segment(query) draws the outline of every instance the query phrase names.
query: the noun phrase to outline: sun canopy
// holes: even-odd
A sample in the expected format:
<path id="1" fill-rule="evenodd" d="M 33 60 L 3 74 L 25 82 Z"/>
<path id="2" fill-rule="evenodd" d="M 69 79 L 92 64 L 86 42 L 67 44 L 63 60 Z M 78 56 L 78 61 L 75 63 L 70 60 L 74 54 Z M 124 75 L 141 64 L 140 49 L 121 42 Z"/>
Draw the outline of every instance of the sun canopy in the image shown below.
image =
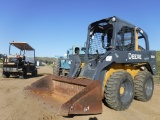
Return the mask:
<path id="1" fill-rule="evenodd" d="M 16 47 L 21 50 L 33 50 L 35 49 L 31 47 L 28 43 L 24 42 L 11 42 L 10 45 L 12 45 Z"/>

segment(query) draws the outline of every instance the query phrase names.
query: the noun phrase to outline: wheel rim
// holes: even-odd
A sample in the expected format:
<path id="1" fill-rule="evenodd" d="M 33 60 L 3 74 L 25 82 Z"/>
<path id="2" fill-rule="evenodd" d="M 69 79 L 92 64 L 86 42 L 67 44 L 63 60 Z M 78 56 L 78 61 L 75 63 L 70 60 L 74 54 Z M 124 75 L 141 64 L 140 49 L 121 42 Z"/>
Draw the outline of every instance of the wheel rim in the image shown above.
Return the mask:
<path id="1" fill-rule="evenodd" d="M 129 81 L 125 81 L 125 82 L 121 84 L 119 91 L 120 95 L 120 98 L 123 103 L 127 103 L 128 102 L 132 99 L 133 95 L 133 90 L 132 83 Z"/>
<path id="2" fill-rule="evenodd" d="M 151 96 L 153 89 L 153 83 L 151 79 L 149 79 L 146 81 L 145 88 L 146 94 L 147 96 Z"/>
<path id="3" fill-rule="evenodd" d="M 122 86 L 120 88 L 120 95 L 123 95 L 125 90 L 125 88 L 126 87 Z"/>

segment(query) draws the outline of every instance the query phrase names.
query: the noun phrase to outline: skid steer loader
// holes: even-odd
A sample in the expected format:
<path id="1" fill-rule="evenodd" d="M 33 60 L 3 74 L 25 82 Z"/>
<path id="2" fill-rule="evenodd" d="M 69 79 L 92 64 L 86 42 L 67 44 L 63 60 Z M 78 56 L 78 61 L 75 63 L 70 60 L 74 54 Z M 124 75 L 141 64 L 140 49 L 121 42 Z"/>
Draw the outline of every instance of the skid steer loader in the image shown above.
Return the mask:
<path id="1" fill-rule="evenodd" d="M 149 50 L 149 46 L 148 37 L 145 31 L 140 28 L 135 26 L 115 16 L 108 18 L 97 21 L 89 25 L 88 29 L 88 33 L 85 54 L 82 60 L 78 55 L 71 55 L 70 57 L 71 67 L 70 72 L 68 77 L 63 77 L 51 75 L 45 77 L 34 83 L 26 88 L 29 94 L 37 98 L 37 102 L 48 110 L 52 112 L 56 112 L 61 115 L 66 116 L 72 114 L 95 114 L 102 113 L 102 99 L 106 104 L 107 106 L 118 111 L 124 110 L 128 108 L 132 102 L 133 98 L 145 102 L 150 100 L 152 96 L 154 88 L 154 83 L 152 75 L 156 74 L 156 52 Z"/>

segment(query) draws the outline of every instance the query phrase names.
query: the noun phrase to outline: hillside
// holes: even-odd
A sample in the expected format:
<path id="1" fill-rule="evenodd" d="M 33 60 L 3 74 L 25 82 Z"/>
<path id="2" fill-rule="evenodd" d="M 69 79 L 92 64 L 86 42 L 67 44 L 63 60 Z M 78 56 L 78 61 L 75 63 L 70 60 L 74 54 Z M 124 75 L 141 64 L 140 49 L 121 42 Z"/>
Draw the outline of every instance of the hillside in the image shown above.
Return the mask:
<path id="1" fill-rule="evenodd" d="M 156 58 L 157 56 L 157 73 L 160 77 L 160 51 L 157 51 Z"/>
<path id="2" fill-rule="evenodd" d="M 51 57 L 36 57 L 37 62 L 38 61 L 41 61 L 48 64 L 52 64 L 55 58 Z"/>

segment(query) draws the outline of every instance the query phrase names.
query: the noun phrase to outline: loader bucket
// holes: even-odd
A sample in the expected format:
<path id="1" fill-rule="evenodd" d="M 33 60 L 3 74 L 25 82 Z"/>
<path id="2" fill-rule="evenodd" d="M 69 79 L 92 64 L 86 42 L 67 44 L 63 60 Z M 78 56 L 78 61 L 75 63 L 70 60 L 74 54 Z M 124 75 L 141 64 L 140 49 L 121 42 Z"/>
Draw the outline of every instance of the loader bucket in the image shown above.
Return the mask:
<path id="1" fill-rule="evenodd" d="M 51 112 L 59 115 L 66 116 L 73 114 L 95 114 L 102 113 L 102 90 L 100 81 L 94 80 L 83 79 L 75 78 L 63 77 L 51 75 L 49 75 L 45 77 L 31 84 L 32 85 L 25 88 L 25 89 L 29 95 L 32 95 L 32 97 L 36 98 L 36 102 L 37 102 L 42 106 Z"/>

